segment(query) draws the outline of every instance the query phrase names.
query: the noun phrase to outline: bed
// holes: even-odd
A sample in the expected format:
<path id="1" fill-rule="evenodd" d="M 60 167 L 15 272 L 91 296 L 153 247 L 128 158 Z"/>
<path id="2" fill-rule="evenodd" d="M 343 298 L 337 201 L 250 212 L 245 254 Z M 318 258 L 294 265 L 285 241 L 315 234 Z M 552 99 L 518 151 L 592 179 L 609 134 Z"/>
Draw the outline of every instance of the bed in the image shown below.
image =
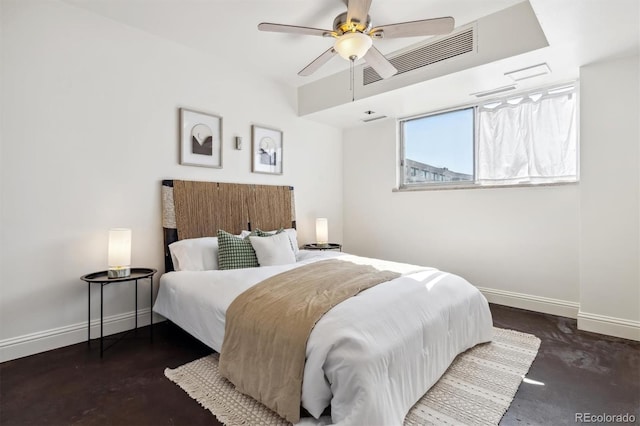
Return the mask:
<path id="1" fill-rule="evenodd" d="M 181 240 L 198 241 L 213 237 L 220 228 L 239 235 L 258 228 L 265 230 L 288 228 L 290 238 L 295 239 L 295 216 L 293 188 L 283 186 L 249 185 L 180 181 L 163 181 L 163 224 L 165 236 L 165 263 L 167 271 L 161 278 L 158 295 L 153 309 L 216 351 L 223 350 L 227 309 L 240 294 L 271 277 L 329 259 L 371 266 L 382 271 L 394 271 L 398 277 L 369 288 L 333 307 L 316 323 L 307 341 L 300 403 L 313 417 L 318 418 L 329 406 L 332 422 L 338 424 L 401 424 L 408 411 L 440 377 L 458 354 L 477 344 L 492 340 L 492 321 L 487 302 L 478 290 L 461 277 L 432 268 L 360 257 L 345 253 L 298 250 L 295 254 L 295 263 L 227 270 L 174 270 L 174 258 L 168 245 Z M 200 269 L 213 267 L 200 265 Z"/>

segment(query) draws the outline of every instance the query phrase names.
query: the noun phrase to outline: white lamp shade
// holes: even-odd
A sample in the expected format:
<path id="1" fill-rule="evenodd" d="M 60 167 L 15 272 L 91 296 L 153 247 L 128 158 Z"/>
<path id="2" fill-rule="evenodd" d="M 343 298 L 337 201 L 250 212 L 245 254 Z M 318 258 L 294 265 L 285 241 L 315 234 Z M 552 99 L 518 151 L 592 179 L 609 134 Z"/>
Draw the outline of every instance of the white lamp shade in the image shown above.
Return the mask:
<path id="1" fill-rule="evenodd" d="M 335 43 L 334 48 L 342 58 L 349 60 L 362 58 L 367 52 L 372 45 L 372 38 L 365 34 L 358 32 L 348 32 L 338 37 Z"/>
<path id="2" fill-rule="evenodd" d="M 109 268 L 129 267 L 131 263 L 131 229 L 121 228 L 114 228 L 109 231 L 108 262 Z"/>
<path id="3" fill-rule="evenodd" d="M 316 218 L 316 242 L 319 244 L 328 244 L 328 222 L 327 218 Z"/>

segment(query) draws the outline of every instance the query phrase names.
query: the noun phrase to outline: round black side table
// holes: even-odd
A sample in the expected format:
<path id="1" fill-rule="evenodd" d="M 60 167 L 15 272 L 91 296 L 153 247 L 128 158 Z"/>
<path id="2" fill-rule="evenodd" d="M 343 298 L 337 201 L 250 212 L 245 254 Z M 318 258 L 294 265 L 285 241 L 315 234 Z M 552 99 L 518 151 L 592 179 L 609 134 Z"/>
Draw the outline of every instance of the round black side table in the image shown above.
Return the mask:
<path id="1" fill-rule="evenodd" d="M 317 244 L 319 243 L 312 243 L 308 244 L 305 244 L 302 248 L 306 250 L 337 250 L 342 251 L 342 245 L 337 243 Z"/>
<path id="2" fill-rule="evenodd" d="M 90 336 L 91 325 L 91 284 L 100 284 L 100 357 L 102 358 L 103 352 L 118 341 L 114 342 L 109 346 L 104 349 L 103 322 L 103 292 L 105 285 L 135 281 L 135 331 L 138 327 L 138 280 L 145 279 L 150 279 L 150 308 L 153 304 L 153 277 L 158 271 L 152 268 L 131 268 L 130 276 L 117 278 L 109 278 L 107 270 L 92 273 L 84 275 L 80 279 L 87 283 L 88 291 L 88 337 L 87 342 L 90 347 L 91 335 Z M 153 341 L 153 312 L 150 313 L 150 337 Z"/>

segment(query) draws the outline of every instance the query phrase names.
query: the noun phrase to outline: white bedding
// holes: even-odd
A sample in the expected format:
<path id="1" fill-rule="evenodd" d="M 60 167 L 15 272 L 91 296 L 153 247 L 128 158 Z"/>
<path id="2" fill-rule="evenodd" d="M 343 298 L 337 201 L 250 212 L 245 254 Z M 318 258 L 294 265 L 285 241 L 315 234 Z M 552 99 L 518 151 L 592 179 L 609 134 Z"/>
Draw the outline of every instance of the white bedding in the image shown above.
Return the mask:
<path id="1" fill-rule="evenodd" d="M 434 269 L 358 257 L 336 252 L 311 252 L 302 250 L 299 254 L 297 264 L 225 271 L 171 272 L 161 277 L 158 295 L 153 310 L 169 319 L 218 352 L 222 347 L 226 309 L 241 292 L 270 276 L 312 262 L 332 257 L 368 264 L 403 273 L 401 277 L 366 290 L 334 307 L 317 323 L 308 340 L 302 394 L 302 405 L 316 418 L 331 404 L 332 422 L 347 425 L 401 425 L 408 411 L 440 377 L 458 354 L 479 343 L 492 340 L 492 320 L 487 301 L 478 290 L 461 277 Z"/>

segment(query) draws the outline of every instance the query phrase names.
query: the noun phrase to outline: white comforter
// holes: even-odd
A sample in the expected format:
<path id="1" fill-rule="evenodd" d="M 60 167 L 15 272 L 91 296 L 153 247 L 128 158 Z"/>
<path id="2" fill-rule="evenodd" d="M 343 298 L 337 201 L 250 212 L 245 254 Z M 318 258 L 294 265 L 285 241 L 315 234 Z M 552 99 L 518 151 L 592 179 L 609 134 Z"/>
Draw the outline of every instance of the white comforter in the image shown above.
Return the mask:
<path id="1" fill-rule="evenodd" d="M 478 290 L 461 277 L 434 269 L 359 257 L 333 252 L 301 252 L 297 264 L 227 271 L 173 272 L 161 276 L 159 292 L 153 310 L 169 319 L 218 352 L 221 348 L 224 335 L 226 309 L 241 292 L 270 276 L 315 261 L 338 256 L 345 260 L 368 264 L 402 273 L 401 277 L 366 290 L 334 307 L 317 323 L 308 340 L 301 403 L 316 419 L 329 404 L 333 423 L 348 425 L 401 425 L 408 411 L 440 377 L 458 354 L 479 343 L 492 340 L 492 320 L 487 301 Z"/>

